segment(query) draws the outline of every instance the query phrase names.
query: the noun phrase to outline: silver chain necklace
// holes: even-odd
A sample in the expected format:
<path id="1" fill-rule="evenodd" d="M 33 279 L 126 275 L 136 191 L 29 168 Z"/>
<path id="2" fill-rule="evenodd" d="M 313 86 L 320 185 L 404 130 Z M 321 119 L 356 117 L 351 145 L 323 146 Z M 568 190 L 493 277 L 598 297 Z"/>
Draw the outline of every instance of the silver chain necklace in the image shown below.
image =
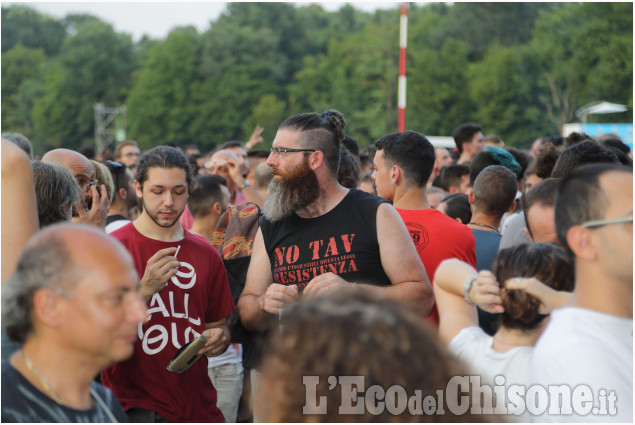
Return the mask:
<path id="1" fill-rule="evenodd" d="M 42 375 L 34 366 L 31 361 L 27 358 L 23 350 L 20 350 L 20 353 L 23 358 L 24 359 L 28 369 L 36 375 L 44 389 L 51 395 L 52 395 L 57 404 L 65 405 L 60 396 L 53 390 L 51 386 L 48 382 Z"/>

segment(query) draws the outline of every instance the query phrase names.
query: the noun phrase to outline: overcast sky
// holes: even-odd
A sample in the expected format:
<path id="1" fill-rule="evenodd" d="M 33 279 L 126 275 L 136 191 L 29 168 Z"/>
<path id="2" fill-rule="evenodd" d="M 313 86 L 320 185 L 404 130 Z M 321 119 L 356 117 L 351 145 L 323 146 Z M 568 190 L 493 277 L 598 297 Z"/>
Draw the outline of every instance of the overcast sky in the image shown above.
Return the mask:
<path id="1" fill-rule="evenodd" d="M 19 3 L 27 4 L 41 12 L 60 18 L 70 13 L 85 13 L 94 15 L 113 25 L 116 31 L 132 34 L 134 41 L 138 41 L 145 33 L 153 38 L 165 38 L 171 29 L 177 26 L 194 25 L 200 33 L 209 29 L 209 23 L 216 20 L 221 13 L 225 11 L 226 2 L 207 1 L 203 2 L 164 2 L 160 1 L 144 2 L 123 2 L 119 1 L 101 2 L 60 2 L 26 1 L 10 2 L 2 1 L 3 6 Z M 401 2 L 349 1 L 356 8 L 366 11 L 372 11 L 379 8 L 386 9 L 397 8 Z M 310 3 L 320 3 L 324 9 L 331 11 L 337 10 L 347 2 L 295 2 L 302 5 Z"/>

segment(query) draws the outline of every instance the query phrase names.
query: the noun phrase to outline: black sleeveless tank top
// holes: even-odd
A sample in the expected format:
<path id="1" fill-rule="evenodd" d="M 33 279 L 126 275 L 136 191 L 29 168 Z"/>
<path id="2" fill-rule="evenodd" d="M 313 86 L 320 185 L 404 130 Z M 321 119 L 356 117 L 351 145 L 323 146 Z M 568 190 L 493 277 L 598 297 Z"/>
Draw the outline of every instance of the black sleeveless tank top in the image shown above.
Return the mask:
<path id="1" fill-rule="evenodd" d="M 265 245 L 270 260 L 273 282 L 285 285 L 297 285 L 301 290 L 316 276 L 329 272 L 336 274 L 350 282 L 387 286 L 391 284 L 381 265 L 376 225 L 377 210 L 380 204 L 388 201 L 359 190 L 351 189 L 341 202 L 329 212 L 316 218 L 301 218 L 296 214 L 276 222 L 270 222 L 264 215 L 259 219 Z"/>

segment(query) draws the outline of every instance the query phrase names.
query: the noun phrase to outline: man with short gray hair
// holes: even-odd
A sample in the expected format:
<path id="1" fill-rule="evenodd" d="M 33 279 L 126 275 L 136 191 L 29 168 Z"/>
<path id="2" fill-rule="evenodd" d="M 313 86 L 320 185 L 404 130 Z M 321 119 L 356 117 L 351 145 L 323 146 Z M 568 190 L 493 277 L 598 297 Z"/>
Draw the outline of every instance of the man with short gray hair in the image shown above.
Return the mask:
<path id="1" fill-rule="evenodd" d="M 2 362 L 2 422 L 124 422 L 126 417 L 119 403 L 110 391 L 93 381 L 101 369 L 131 356 L 138 324 L 146 318 L 144 305 L 137 293 L 137 278 L 131 257 L 122 245 L 90 226 L 63 223 L 50 226 L 33 236 L 25 247 L 14 274 L 2 289 L 2 324 L 11 340 L 23 344 L 21 350 L 13 354 L 8 362 Z"/>

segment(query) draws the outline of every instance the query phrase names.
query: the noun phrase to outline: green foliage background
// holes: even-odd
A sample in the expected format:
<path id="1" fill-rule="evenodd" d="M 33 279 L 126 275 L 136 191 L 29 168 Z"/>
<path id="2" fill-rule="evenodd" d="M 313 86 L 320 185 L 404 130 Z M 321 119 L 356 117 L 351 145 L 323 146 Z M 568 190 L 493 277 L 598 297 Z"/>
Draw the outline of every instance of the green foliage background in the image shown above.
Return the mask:
<path id="1" fill-rule="evenodd" d="M 256 123 L 264 126 L 265 145 L 270 145 L 279 124 L 290 114 L 336 108 L 347 118 L 347 132 L 363 147 L 397 128 L 397 99 L 399 8 L 364 13 L 348 5 L 335 12 L 326 12 L 318 5 L 297 7 L 290 3 L 229 3 L 225 12 L 202 34 L 192 27 L 175 28 L 164 40 L 144 38 L 135 44 L 129 35 L 115 32 L 111 25 L 90 15 L 70 15 L 57 20 L 21 4 L 2 8 L 2 110 L 2 132 L 24 132 L 40 154 L 53 147 L 79 148 L 94 143 L 93 105 L 127 106 L 128 138 L 136 139 L 144 149 L 171 140 L 181 145 L 198 144 L 204 151 L 227 140 L 246 140 Z M 481 122 L 487 134 L 498 134 L 510 146 L 527 147 L 536 137 L 558 133 L 562 123 L 575 121 L 574 110 L 589 102 L 601 99 L 633 107 L 633 3 L 435 3 L 422 6 L 410 5 L 408 14 L 407 97 L 406 128 L 430 135 L 448 135 L 463 121 Z M 632 122 L 631 111 L 610 116 L 612 122 Z"/>

